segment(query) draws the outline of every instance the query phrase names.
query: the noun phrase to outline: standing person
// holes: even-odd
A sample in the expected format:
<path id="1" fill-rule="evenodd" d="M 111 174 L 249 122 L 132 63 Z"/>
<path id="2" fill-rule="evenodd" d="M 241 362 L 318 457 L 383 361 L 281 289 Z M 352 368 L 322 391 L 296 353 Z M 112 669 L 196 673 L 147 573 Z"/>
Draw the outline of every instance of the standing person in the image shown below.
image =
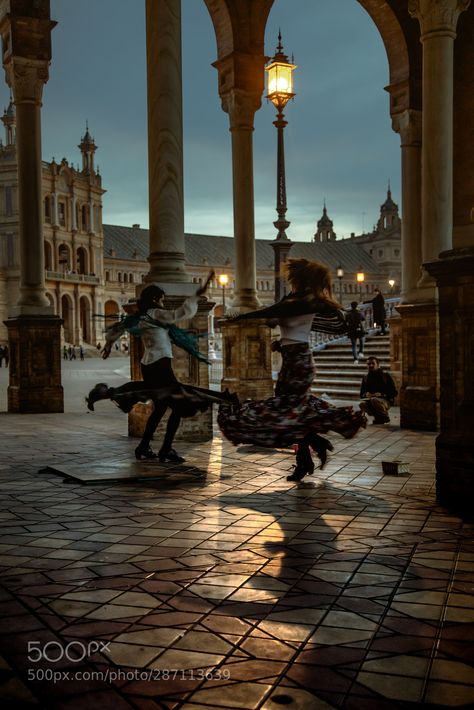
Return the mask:
<path id="1" fill-rule="evenodd" d="M 366 303 L 371 303 L 373 308 L 373 316 L 374 324 L 380 325 L 380 332 L 376 335 L 384 335 L 387 333 L 386 324 L 386 318 L 385 301 L 383 296 L 379 289 L 375 287 L 374 292 L 375 295 L 373 299 L 363 302 Z"/>
<path id="2" fill-rule="evenodd" d="M 223 403 L 219 408 L 218 423 L 224 435 L 234 444 L 245 443 L 275 448 L 288 448 L 298 443 L 295 471 L 286 479 L 290 481 L 301 481 L 306 474 L 313 474 L 314 468 L 310 447 L 317 453 L 323 467 L 327 458 L 327 451 L 333 448 L 331 443 L 319 434 L 333 430 L 348 438 L 353 437 L 361 426 L 365 426 L 365 416 L 360 412 L 354 412 L 352 407 L 334 407 L 326 401 L 310 394 L 314 378 L 314 365 L 309 343 L 310 330 L 329 333 L 346 333 L 346 322 L 339 305 L 332 297 L 330 270 L 321 263 L 304 259 L 289 259 L 287 263 L 287 279 L 291 287 L 291 293 L 276 304 L 261 310 L 239 315 L 231 320 L 237 321 L 254 318 L 264 318 L 269 326 L 279 325 L 282 337 L 272 348 L 281 352 L 282 363 L 273 397 L 263 401 L 246 401 L 239 407 Z"/>
<path id="3" fill-rule="evenodd" d="M 348 335 L 351 341 L 352 351 L 354 360 L 354 364 L 358 364 L 359 360 L 364 358 L 364 344 L 365 334 L 364 325 L 365 317 L 358 309 L 358 304 L 356 300 L 351 303 L 351 311 L 346 315 L 346 320 L 348 331 Z"/>
<path id="4" fill-rule="evenodd" d="M 394 401 L 398 393 L 391 375 L 383 370 L 380 366 L 378 358 L 371 356 L 367 360 L 368 373 L 362 378 L 360 392 L 361 399 L 360 408 L 364 413 L 374 417 L 373 424 L 384 424 L 390 422 L 388 412 Z"/>
<path id="5" fill-rule="evenodd" d="M 68 360 L 69 355 L 68 354 L 68 349 L 66 345 L 64 345 L 63 348 L 63 358 L 64 360 Z"/>
<path id="6" fill-rule="evenodd" d="M 84 361 L 84 349 L 82 345 L 79 346 L 79 350 L 80 360 L 83 361 Z"/>
<path id="7" fill-rule="evenodd" d="M 197 350 L 193 351 L 189 342 L 175 342 L 184 332 L 174 326 L 176 322 L 194 317 L 197 310 L 199 297 L 204 295 L 215 273 L 211 272 L 204 285 L 197 290 L 195 296 L 188 298 L 177 310 L 169 310 L 164 307 L 164 290 L 157 284 L 149 285 L 143 290 L 137 303 L 138 313 L 123 320 L 107 329 L 106 342 L 102 356 L 105 360 L 110 354 L 113 344 L 126 330 L 140 337 L 144 348 L 141 366 L 143 381 L 128 383 L 118 388 L 110 388 L 104 383 L 100 383 L 93 388 L 86 399 L 89 410 L 93 410 L 95 402 L 102 399 L 111 399 L 124 411 L 128 413 L 136 402 L 152 399 L 154 408 L 148 420 L 140 443 L 135 450 L 137 460 L 158 458 L 160 462 L 182 463 L 186 460 L 172 447 L 174 438 L 182 417 L 194 416 L 198 411 L 204 411 L 214 402 L 232 398 L 226 395 L 190 385 L 182 385 L 177 379 L 172 368 L 172 340 L 195 356 L 207 361 Z M 169 406 L 171 410 L 163 443 L 157 455 L 151 448 L 150 444 L 157 427 Z"/>

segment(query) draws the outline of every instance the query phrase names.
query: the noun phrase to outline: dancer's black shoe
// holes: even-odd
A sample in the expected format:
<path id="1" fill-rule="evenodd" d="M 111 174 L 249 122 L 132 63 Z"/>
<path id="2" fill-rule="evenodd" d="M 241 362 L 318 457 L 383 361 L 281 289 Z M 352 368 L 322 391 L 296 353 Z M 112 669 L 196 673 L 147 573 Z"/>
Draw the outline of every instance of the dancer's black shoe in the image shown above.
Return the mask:
<path id="1" fill-rule="evenodd" d="M 306 474 L 310 474 L 309 475 L 313 474 L 314 470 L 314 464 L 311 460 L 311 463 L 308 462 L 303 464 L 301 463 L 296 465 L 292 474 L 287 477 L 287 481 L 293 481 L 297 482 L 302 480 Z"/>
<path id="2" fill-rule="evenodd" d="M 320 469 L 323 469 L 327 461 L 327 452 L 332 451 L 334 447 L 330 441 L 324 437 L 319 435 L 315 435 L 310 442 L 311 446 L 316 453 L 321 462 Z"/>
<path id="3" fill-rule="evenodd" d="M 181 463 L 185 462 L 185 459 L 177 454 L 177 452 L 173 449 L 171 449 L 167 452 L 160 451 L 158 456 L 160 463 L 164 463 L 168 462 L 175 463 Z"/>
<path id="4" fill-rule="evenodd" d="M 89 394 L 85 399 L 87 406 L 90 411 L 94 411 L 94 403 L 100 400 L 110 398 L 109 386 L 105 383 L 98 383 L 89 393 Z"/>
<path id="5" fill-rule="evenodd" d="M 159 457 L 149 446 L 145 448 L 145 447 L 138 446 L 135 450 L 135 456 L 137 460 L 148 459 L 155 459 Z"/>

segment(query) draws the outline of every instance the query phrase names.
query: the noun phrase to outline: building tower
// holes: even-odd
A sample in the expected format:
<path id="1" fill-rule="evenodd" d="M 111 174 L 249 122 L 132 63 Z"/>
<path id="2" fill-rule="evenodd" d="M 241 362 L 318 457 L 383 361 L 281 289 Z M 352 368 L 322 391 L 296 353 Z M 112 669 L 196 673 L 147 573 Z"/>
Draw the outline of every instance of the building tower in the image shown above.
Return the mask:
<path id="1" fill-rule="evenodd" d="M 329 217 L 327 212 L 326 204 L 324 200 L 323 212 L 322 217 L 318 220 L 317 225 L 317 231 L 314 235 L 314 242 L 321 242 L 334 241 L 336 238 L 336 234 L 333 229 L 333 221 Z"/>
<path id="2" fill-rule="evenodd" d="M 3 115 L 1 119 L 5 127 L 5 146 L 14 146 L 16 142 L 16 121 L 15 110 L 13 102 L 10 97 L 9 107 L 5 110 Z"/>
<path id="3" fill-rule="evenodd" d="M 398 206 L 392 199 L 390 186 L 390 182 L 389 180 L 386 201 L 380 206 L 380 216 L 377 225 L 377 231 L 380 233 L 392 232 L 401 229 L 401 221 L 398 212 Z"/>
<path id="4" fill-rule="evenodd" d="M 88 123 L 86 120 L 86 131 L 78 147 L 80 149 L 82 156 L 82 173 L 90 175 L 94 174 L 94 154 L 97 148 L 94 141 L 89 132 Z"/>

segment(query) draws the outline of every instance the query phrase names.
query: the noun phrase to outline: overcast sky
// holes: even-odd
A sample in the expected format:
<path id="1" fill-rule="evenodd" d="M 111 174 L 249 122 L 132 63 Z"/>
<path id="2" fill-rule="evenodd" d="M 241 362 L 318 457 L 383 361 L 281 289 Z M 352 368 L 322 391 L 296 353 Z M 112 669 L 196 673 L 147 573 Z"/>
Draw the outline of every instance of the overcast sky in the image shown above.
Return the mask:
<path id="1" fill-rule="evenodd" d="M 310 242 L 322 211 L 324 197 L 338 237 L 370 230 L 378 217 L 390 177 L 394 201 L 400 202 L 400 160 L 399 137 L 390 129 L 387 58 L 377 27 L 356 0 L 276 0 L 270 15 L 266 37 L 265 54 L 273 56 L 280 26 L 286 53 L 295 58 L 295 99 L 286 109 L 285 148 L 289 238 Z M 64 158 L 80 164 L 78 144 L 87 122 L 98 147 L 96 156 L 107 192 L 104 197 L 104 223 L 148 226 L 145 33 L 144 0 L 51 0 L 51 17 L 59 23 L 53 31 L 53 53 L 49 81 L 44 90 L 42 116 L 43 160 Z M 212 23 L 203 0 L 182 0 L 183 58 L 185 205 L 185 228 L 187 232 L 233 235 L 230 134 L 227 115 L 222 111 L 217 91 L 217 71 L 210 65 L 217 57 Z M 276 217 L 276 148 L 275 109 L 265 100 L 255 118 L 254 151 L 256 237 L 274 239 L 276 232 L 272 224 Z M 8 103 L 8 87 L 2 88 L 4 104 Z"/>

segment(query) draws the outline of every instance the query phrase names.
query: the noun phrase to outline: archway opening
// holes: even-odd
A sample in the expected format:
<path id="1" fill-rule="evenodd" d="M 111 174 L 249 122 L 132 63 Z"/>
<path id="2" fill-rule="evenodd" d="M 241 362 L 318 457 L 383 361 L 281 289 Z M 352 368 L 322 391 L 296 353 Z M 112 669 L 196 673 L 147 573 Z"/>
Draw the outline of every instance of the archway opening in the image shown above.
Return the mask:
<path id="1" fill-rule="evenodd" d="M 74 344 L 73 323 L 73 307 L 71 299 L 68 295 L 64 294 L 61 299 L 61 316 L 63 320 L 64 339 L 66 343 Z"/>

